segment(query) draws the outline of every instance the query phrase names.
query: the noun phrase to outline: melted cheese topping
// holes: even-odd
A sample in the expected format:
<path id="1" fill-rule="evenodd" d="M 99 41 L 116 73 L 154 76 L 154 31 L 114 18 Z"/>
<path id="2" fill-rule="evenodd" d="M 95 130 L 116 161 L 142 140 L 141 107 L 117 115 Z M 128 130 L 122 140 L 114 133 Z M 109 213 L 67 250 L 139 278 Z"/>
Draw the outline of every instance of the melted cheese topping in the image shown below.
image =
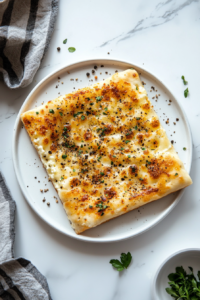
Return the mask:
<path id="1" fill-rule="evenodd" d="M 23 113 L 21 118 L 28 133 L 53 184 L 58 193 L 70 221 L 77 234 L 147 203 L 160 198 L 179 189 L 191 184 L 192 182 L 183 165 L 166 135 L 165 131 L 162 127 L 144 88 L 141 83 L 138 74 L 135 70 L 128 70 L 124 72 L 117 73 L 105 81 L 63 96 L 33 110 Z"/>

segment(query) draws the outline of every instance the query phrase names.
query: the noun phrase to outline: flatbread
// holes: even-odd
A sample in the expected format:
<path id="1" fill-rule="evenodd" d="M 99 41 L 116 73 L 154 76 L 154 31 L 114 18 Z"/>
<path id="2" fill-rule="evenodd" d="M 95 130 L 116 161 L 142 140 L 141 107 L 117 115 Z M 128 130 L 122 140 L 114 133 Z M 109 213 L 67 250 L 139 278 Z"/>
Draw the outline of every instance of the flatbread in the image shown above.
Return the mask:
<path id="1" fill-rule="evenodd" d="M 145 204 L 161 198 L 171 193 L 190 185 L 192 181 L 160 123 L 151 103 L 136 71 L 130 69 L 123 72 L 117 73 L 104 81 L 60 97 L 41 106 L 22 114 L 21 119 L 40 158 L 62 202 L 72 227 L 77 234 L 128 212 Z"/>

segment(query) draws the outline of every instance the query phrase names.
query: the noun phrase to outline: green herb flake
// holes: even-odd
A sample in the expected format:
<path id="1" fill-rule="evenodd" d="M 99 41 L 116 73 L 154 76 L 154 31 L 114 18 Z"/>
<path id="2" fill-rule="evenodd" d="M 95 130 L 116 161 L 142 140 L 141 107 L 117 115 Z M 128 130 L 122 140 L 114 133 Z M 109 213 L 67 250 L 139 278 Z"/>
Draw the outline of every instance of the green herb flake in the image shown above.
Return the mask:
<path id="1" fill-rule="evenodd" d="M 125 149 L 123 148 L 118 149 L 121 150 L 121 151 Z"/>
<path id="2" fill-rule="evenodd" d="M 184 85 L 187 85 L 188 83 L 185 79 L 185 77 L 183 75 L 181 78 L 183 81 Z"/>
<path id="3" fill-rule="evenodd" d="M 131 158 L 131 155 L 128 155 L 128 158 Z"/>
<path id="4" fill-rule="evenodd" d="M 81 120 L 85 120 L 85 116 L 83 114 L 81 117 Z"/>
<path id="5" fill-rule="evenodd" d="M 78 112 L 73 115 L 75 117 L 83 113 L 84 112 Z"/>
<path id="6" fill-rule="evenodd" d="M 99 156 L 97 160 L 100 161 L 100 160 L 102 157 L 103 156 Z"/>
<path id="7" fill-rule="evenodd" d="M 175 173 L 175 176 L 178 176 L 178 173 Z"/>
<path id="8" fill-rule="evenodd" d="M 67 39 L 65 39 L 64 41 L 63 39 L 63 44 L 66 44 L 67 43 Z"/>
<path id="9" fill-rule="evenodd" d="M 72 53 L 76 51 L 76 48 L 72 47 L 70 47 L 69 46 L 68 51 Z"/>
<path id="10" fill-rule="evenodd" d="M 138 90 L 138 86 L 136 86 L 136 90 Z"/>
<path id="11" fill-rule="evenodd" d="M 136 120 L 140 120 L 140 117 L 136 117 Z"/>
<path id="12" fill-rule="evenodd" d="M 64 159 L 68 158 L 67 157 L 67 155 L 63 154 L 62 157 Z"/>
<path id="13" fill-rule="evenodd" d="M 103 110 L 108 111 L 108 107 L 107 107 Z"/>
<path id="14" fill-rule="evenodd" d="M 64 180 L 64 178 L 65 177 L 61 176 L 61 180 Z"/>
<path id="15" fill-rule="evenodd" d="M 122 270 L 127 269 L 131 262 L 132 258 L 132 256 L 130 252 L 126 253 L 128 254 L 122 253 L 121 254 L 120 261 L 117 259 L 111 259 L 110 261 L 110 265 L 111 263 L 113 267 L 118 271 L 124 271 Z"/>
<path id="16" fill-rule="evenodd" d="M 145 150 L 147 148 L 142 148 L 142 150 Z"/>
<path id="17" fill-rule="evenodd" d="M 117 158 L 115 157 L 117 156 L 113 155 L 114 158 Z"/>
<path id="18" fill-rule="evenodd" d="M 63 116 L 63 113 L 61 112 L 58 113 L 62 116 Z"/>
<path id="19" fill-rule="evenodd" d="M 98 102 L 102 100 L 103 98 L 103 96 L 99 96 L 97 97 L 96 98 L 96 102 Z"/>
<path id="20" fill-rule="evenodd" d="M 114 164 L 112 160 L 111 163 L 112 166 Z"/>
<path id="21" fill-rule="evenodd" d="M 92 208 L 94 207 L 91 205 L 89 205 L 90 210 Z"/>
<path id="22" fill-rule="evenodd" d="M 40 112 L 36 112 L 37 116 L 39 113 Z"/>
<path id="23" fill-rule="evenodd" d="M 104 183 L 104 180 L 99 181 L 102 183 Z"/>
<path id="24" fill-rule="evenodd" d="M 107 115 L 107 113 L 103 112 L 103 115 Z"/>
<path id="25" fill-rule="evenodd" d="M 74 172 L 77 170 L 73 169 L 73 173 Z"/>
<path id="26" fill-rule="evenodd" d="M 133 128 L 136 130 L 138 129 L 137 125 Z"/>
<path id="27" fill-rule="evenodd" d="M 132 107 L 130 107 L 129 110 L 132 110 Z"/>
<path id="28" fill-rule="evenodd" d="M 139 178 L 140 181 L 143 181 L 143 178 Z"/>
<path id="29" fill-rule="evenodd" d="M 100 175 L 105 175 L 104 172 L 100 172 Z"/>
<path id="30" fill-rule="evenodd" d="M 186 147 L 184 147 L 183 150 L 186 151 Z"/>
<path id="31" fill-rule="evenodd" d="M 49 111 L 50 113 L 54 114 L 54 110 L 53 109 L 49 109 Z"/>
<path id="32" fill-rule="evenodd" d="M 126 140 L 125 142 L 126 144 L 132 141 L 129 140 Z"/>
<path id="33" fill-rule="evenodd" d="M 185 98 L 187 98 L 189 93 L 189 89 L 188 88 L 184 90 L 184 94 Z"/>

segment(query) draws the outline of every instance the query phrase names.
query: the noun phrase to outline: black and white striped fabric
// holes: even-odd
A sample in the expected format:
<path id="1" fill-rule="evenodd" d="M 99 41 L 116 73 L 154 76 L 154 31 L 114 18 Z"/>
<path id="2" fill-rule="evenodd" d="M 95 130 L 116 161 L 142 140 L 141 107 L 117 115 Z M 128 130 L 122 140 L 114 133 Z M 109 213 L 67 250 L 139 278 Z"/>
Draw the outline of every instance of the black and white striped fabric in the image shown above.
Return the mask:
<path id="1" fill-rule="evenodd" d="M 58 0 L 0 0 L 0 73 L 3 77 L 4 81 L 9 88 L 25 87 L 32 82 L 33 78 L 37 71 L 48 47 L 53 30 L 58 8 Z"/>
<path id="2" fill-rule="evenodd" d="M 15 234 L 14 225 L 15 206 L 15 202 L 13 201 L 2 176 L 0 172 L 0 300 L 52 300 L 46 279 L 36 268 L 31 262 L 23 258 L 14 259 L 13 247 Z"/>

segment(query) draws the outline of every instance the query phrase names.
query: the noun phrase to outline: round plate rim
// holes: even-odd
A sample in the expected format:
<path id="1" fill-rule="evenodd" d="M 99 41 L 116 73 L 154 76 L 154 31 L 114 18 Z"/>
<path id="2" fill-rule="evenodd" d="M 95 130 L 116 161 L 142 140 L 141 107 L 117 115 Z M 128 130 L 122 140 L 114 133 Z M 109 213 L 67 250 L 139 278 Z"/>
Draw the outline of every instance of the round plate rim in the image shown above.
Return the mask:
<path id="1" fill-rule="evenodd" d="M 159 266 L 155 272 L 153 278 L 152 276 L 152 281 L 151 290 L 152 298 L 153 300 L 157 300 L 159 299 L 157 294 L 156 291 L 156 282 L 158 278 L 159 274 L 164 266 L 173 258 L 179 255 L 180 254 L 190 252 L 199 252 L 200 254 L 200 248 L 186 248 L 175 252 L 168 256 Z"/>
<path id="2" fill-rule="evenodd" d="M 131 233 L 126 234 L 122 237 L 110 238 L 96 238 L 79 235 L 73 235 L 64 231 L 53 224 L 44 216 L 36 209 L 29 199 L 28 193 L 24 190 L 20 179 L 20 175 L 17 166 L 17 151 L 15 151 L 17 147 L 16 143 L 17 139 L 18 127 L 20 123 L 20 116 L 25 106 L 28 102 L 29 98 L 35 93 L 40 86 L 57 73 L 63 71 L 67 68 L 72 67 L 78 67 L 79 64 L 88 63 L 99 63 L 103 61 L 107 63 L 121 63 L 127 64 L 146 73 L 161 84 L 170 95 L 175 99 L 176 103 L 179 107 L 182 114 L 183 114 L 184 120 L 187 126 L 188 133 L 190 146 L 191 151 L 189 157 L 189 168 L 188 173 L 190 173 L 192 161 L 192 156 L 193 152 L 191 131 L 187 117 L 180 103 L 171 91 L 166 84 L 165 84 L 153 73 L 146 68 L 143 67 L 132 62 L 115 58 L 92 58 L 74 62 L 69 64 L 66 64 L 58 68 L 42 79 L 31 91 L 26 98 L 21 107 L 17 116 L 14 127 L 12 146 L 12 152 L 14 168 L 17 179 L 22 192 L 26 200 L 31 207 L 37 215 L 49 225 L 60 232 L 72 238 L 79 240 L 88 242 L 101 243 L 117 242 L 118 241 L 125 240 L 143 233 L 150 229 L 156 225 L 170 213 L 180 200 L 185 190 L 185 189 L 180 191 L 177 197 L 171 205 L 151 224 L 148 227 L 144 228 L 136 233 L 131 234 Z"/>

